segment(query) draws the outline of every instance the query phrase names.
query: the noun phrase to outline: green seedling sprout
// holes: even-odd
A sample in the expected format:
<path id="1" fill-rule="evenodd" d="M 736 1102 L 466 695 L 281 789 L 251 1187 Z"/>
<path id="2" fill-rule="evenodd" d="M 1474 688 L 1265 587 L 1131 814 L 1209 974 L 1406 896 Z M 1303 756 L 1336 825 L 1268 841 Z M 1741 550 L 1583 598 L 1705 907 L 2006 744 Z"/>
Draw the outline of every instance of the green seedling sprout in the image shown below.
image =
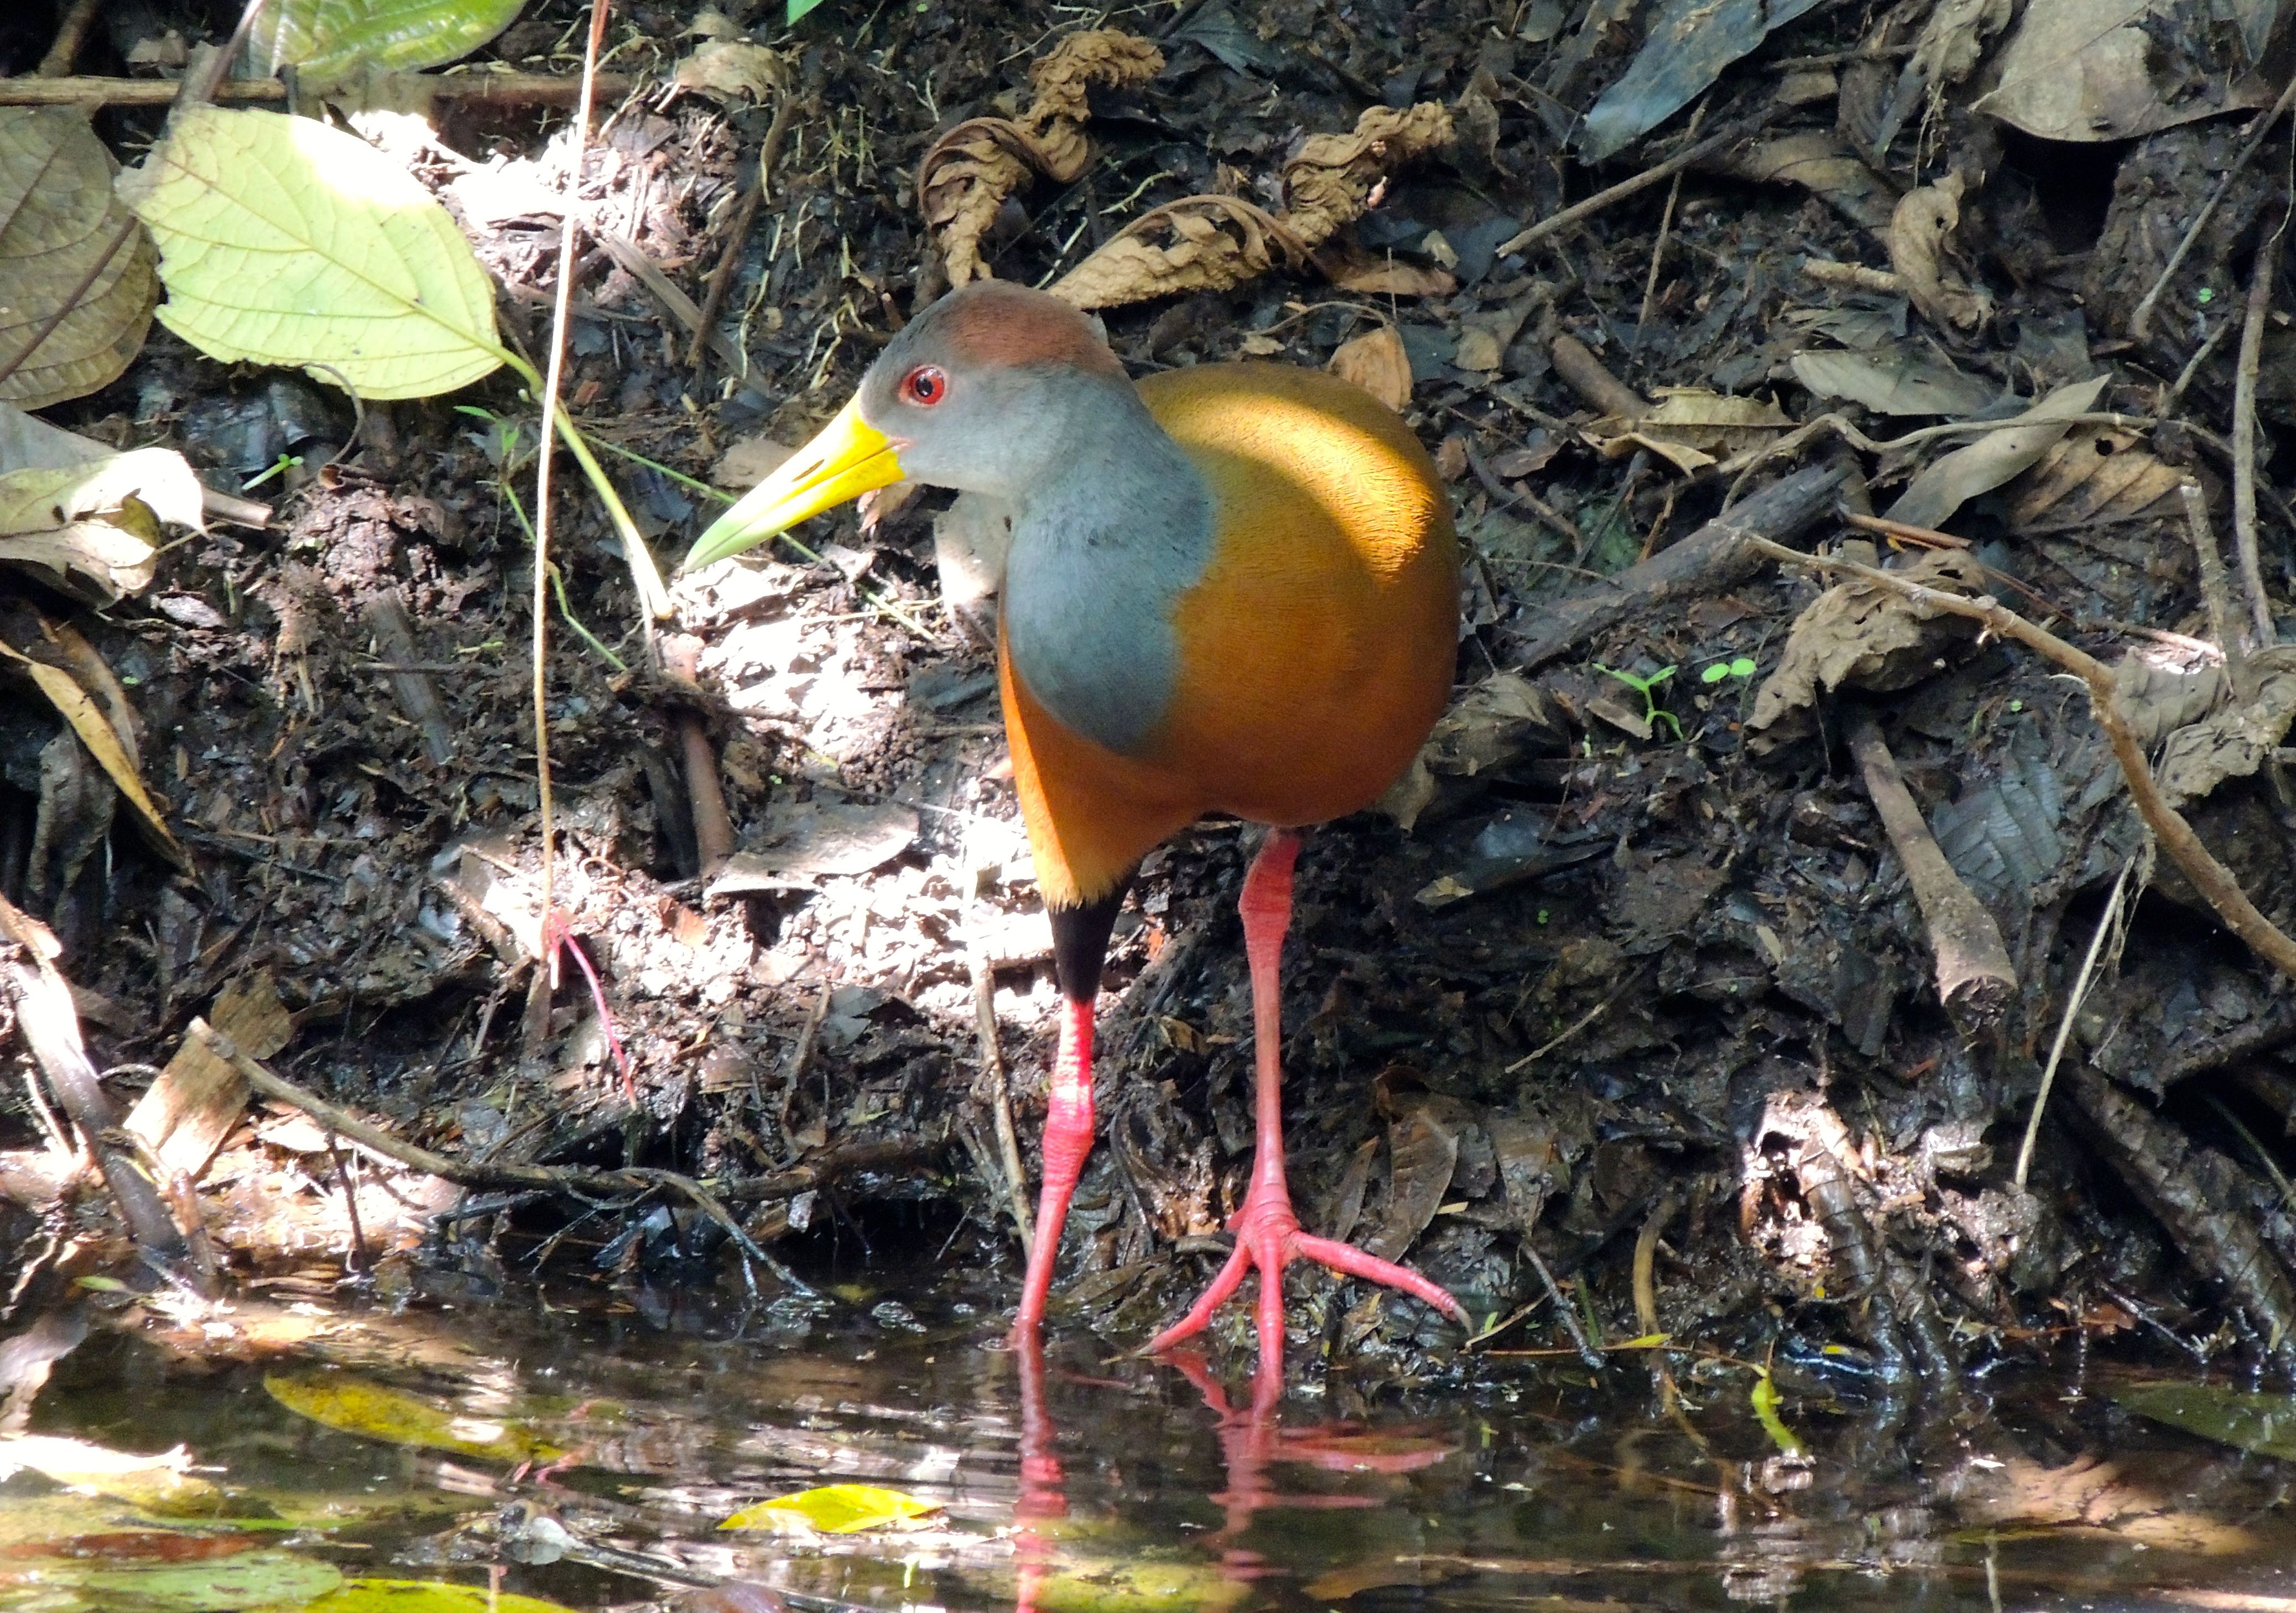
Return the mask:
<path id="1" fill-rule="evenodd" d="M 242 492 L 251 492 L 267 481 L 283 475 L 289 470 L 300 467 L 304 462 L 300 456 L 282 452 L 270 467 L 242 482 Z"/>
<path id="2" fill-rule="evenodd" d="M 1644 702 L 1644 721 L 1652 728 L 1661 720 L 1672 728 L 1677 741 L 1682 741 L 1685 737 L 1678 719 L 1672 713 L 1658 707 L 1654 691 L 1671 678 L 1677 668 L 1669 665 L 1647 676 L 1595 663 L 1596 670 L 1625 684 L 1641 695 Z"/>
<path id="3" fill-rule="evenodd" d="M 1718 660 L 1707 666 L 1702 673 L 1702 682 L 1710 685 L 1719 684 L 1726 679 L 1746 680 L 1753 676 L 1758 669 L 1756 661 L 1751 657 L 1740 656 L 1727 660 Z"/>

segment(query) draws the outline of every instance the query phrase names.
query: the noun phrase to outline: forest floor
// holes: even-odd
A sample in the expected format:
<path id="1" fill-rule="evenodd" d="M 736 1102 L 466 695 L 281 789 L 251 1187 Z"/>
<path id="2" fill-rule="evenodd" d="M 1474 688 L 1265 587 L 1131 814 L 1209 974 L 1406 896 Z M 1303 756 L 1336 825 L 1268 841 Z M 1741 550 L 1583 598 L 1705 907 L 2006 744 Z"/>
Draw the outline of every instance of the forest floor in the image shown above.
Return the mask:
<path id="1" fill-rule="evenodd" d="M 1603 1 L 1201 0 L 1093 13 L 1027 0 L 862 8 L 834 0 L 792 30 L 750 20 L 781 60 L 755 102 L 660 88 L 707 36 L 685 6 L 618 12 L 609 70 L 637 77 L 588 145 L 564 396 L 666 565 L 719 506 L 670 474 L 738 483 L 829 418 L 887 338 L 975 254 L 1000 279 L 1053 284 L 1153 208 L 1205 197 L 1126 238 L 1150 249 L 1098 309 L 1132 373 L 1242 356 L 1343 370 L 1398 401 L 1447 479 L 1469 566 L 1456 704 L 1392 808 L 1318 831 L 1304 860 L 1286 986 L 1291 1174 L 1308 1224 L 1416 1265 L 1468 1304 L 1475 1339 L 1414 1304 L 1303 1272 L 1292 1280 L 1298 1368 L 1464 1380 L 1486 1349 L 1583 1348 L 1652 1333 L 1760 1361 L 1808 1394 L 1850 1393 L 2115 1334 L 2296 1363 L 2295 995 L 2146 828 L 2084 684 L 2046 654 L 1878 581 L 1777 563 L 1745 534 L 2004 603 L 2112 667 L 2167 791 L 2266 920 L 2296 920 L 2284 753 L 2292 522 L 2276 482 L 2291 354 L 2270 230 L 2288 208 L 2286 136 L 2243 143 L 2268 97 L 2208 78 L 2217 112 L 2100 141 L 2042 139 L 1978 100 L 1988 79 L 1920 81 L 1931 7 L 1818 7 L 1708 68 L 1682 111 L 1587 155 L 1642 37 Z M 274 501 L 265 528 L 217 524 L 167 549 L 145 594 L 74 623 L 131 694 L 147 776 L 186 853 L 173 871 L 119 826 L 75 842 L 66 792 L 41 767 L 60 722 L 31 698 L 0 708 L 0 888 L 54 931 L 94 1061 L 129 1102 L 222 995 L 286 1011 L 266 1068 L 496 1183 L 473 1193 L 335 1135 L 275 1095 L 223 1129 L 192 1201 L 227 1267 L 462 1292 L 538 1261 L 604 1282 L 737 1282 L 761 1255 L 816 1282 L 875 1251 L 927 1252 L 985 1306 L 1011 1303 L 1019 1271 L 998 1090 L 1032 1151 L 1055 998 L 982 625 L 937 493 L 881 503 L 676 584 L 676 631 L 651 639 L 615 538 L 578 477 L 558 476 L 547 700 L 558 845 L 548 897 L 597 970 L 627 1077 L 578 970 L 545 971 L 530 670 L 532 405 L 504 374 L 444 400 L 353 407 L 324 378 L 218 365 L 159 328 L 121 379 L 48 418 L 118 446 L 177 446 L 218 488 Z M 1102 1130 L 1069 1232 L 1054 1325 L 1131 1344 L 1172 1318 L 1213 1268 L 1250 1161 L 1250 1011 L 1234 898 L 1257 831 L 1210 821 L 1151 856 L 1122 914 L 1103 1011 Z M 358 120 L 433 185 L 496 278 L 512 345 L 544 351 L 562 226 L 564 113 L 445 100 L 433 135 Z M 1152 41 L 1161 65 L 1092 93 L 1078 172 L 1030 177 L 955 225 L 920 211 L 919 167 L 963 119 L 1028 123 L 1031 67 L 1086 26 Z M 15 1078 L 0 1115 L 0 1241 L 63 1279 L 120 1259 L 100 1194 L 60 1209 L 61 1167 Z M 484 53 L 526 73 L 576 71 L 577 8 L 549 0 Z M 1444 138 L 1301 153 L 1378 109 L 1432 108 Z M 697 300 L 731 240 L 730 290 L 699 363 L 660 285 Z M 1296 254 L 1255 219 L 1304 221 L 1333 172 L 1360 207 Z M 20 649 L 69 606 L 17 579 L 0 585 L 0 634 Z M 2197 485 L 2231 577 L 2203 588 L 2185 485 Z M 688 787 L 702 755 L 739 855 L 704 865 L 714 810 Z M 160 114 L 115 108 L 96 127 L 130 161 Z M 1235 285 L 1201 290 L 1191 252 L 1250 264 Z M 131 40 L 98 36 L 83 72 L 116 71 Z"/>

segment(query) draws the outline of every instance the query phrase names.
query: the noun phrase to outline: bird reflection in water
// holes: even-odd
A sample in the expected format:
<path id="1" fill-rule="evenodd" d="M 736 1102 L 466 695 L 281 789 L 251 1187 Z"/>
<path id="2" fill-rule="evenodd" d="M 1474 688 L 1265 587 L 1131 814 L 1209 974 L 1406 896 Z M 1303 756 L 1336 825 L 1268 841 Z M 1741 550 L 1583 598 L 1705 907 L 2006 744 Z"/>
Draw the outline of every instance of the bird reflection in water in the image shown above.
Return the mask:
<path id="1" fill-rule="evenodd" d="M 1370 1430 L 1359 1424 L 1329 1421 L 1288 1429 L 1279 1421 L 1284 1373 L 1281 1358 L 1259 1357 L 1249 1402 L 1234 1405 L 1200 1352 L 1174 1350 L 1155 1356 L 1193 1385 L 1214 1417 L 1226 1485 L 1207 1497 L 1223 1511 L 1223 1524 L 1210 1537 L 1219 1549 L 1219 1571 L 1227 1578 L 1248 1583 L 1280 1571 L 1243 1542 L 1258 1513 L 1268 1510 L 1375 1508 L 1386 1501 L 1374 1494 L 1280 1489 L 1268 1470 L 1275 1464 L 1305 1465 L 1334 1473 L 1398 1476 L 1425 1469 L 1454 1453 L 1453 1443 L 1408 1432 Z M 1013 1512 L 1016 1577 L 1015 1613 L 1038 1613 L 1038 1598 L 1061 1571 L 1054 1523 L 1069 1516 L 1058 1427 L 1046 1400 L 1046 1371 L 1040 1342 L 1032 1337 L 1013 1340 L 1021 1401 L 1020 1488 Z"/>

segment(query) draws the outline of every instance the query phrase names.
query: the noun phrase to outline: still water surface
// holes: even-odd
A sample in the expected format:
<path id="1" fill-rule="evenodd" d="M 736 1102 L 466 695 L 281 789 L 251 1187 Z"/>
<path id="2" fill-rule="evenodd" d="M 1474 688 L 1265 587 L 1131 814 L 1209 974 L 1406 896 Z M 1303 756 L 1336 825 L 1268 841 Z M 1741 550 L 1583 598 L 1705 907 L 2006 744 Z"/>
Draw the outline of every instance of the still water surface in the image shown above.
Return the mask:
<path id="1" fill-rule="evenodd" d="M 223 1313 L 96 1336 L 62 1363 L 35 1407 L 31 1431 L 135 1453 L 183 1446 L 229 1517 L 268 1519 L 260 1547 L 359 1576 L 489 1585 L 582 1609 L 1185 1613 L 1772 1607 L 1849 1609 L 2296 1608 L 2295 1467 L 2157 1426 L 2115 1405 L 2107 1371 L 1997 1373 L 1923 1410 L 1791 1388 L 1766 1421 L 1743 1365 L 1675 1356 L 1676 1399 L 1654 1387 L 1651 1356 L 1622 1357 L 1598 1377 L 1570 1357 L 1488 1356 L 1463 1388 L 1361 1382 L 1342 1370 L 1255 1408 L 1248 1359 L 1115 1360 L 1088 1339 L 1058 1338 L 1037 1371 L 1001 1343 L 998 1317 L 958 1305 L 935 1316 L 873 1296 L 734 1315 L 687 1295 L 535 1292 L 516 1304 L 371 1306 L 316 1293 L 244 1299 Z M 939 1509 L 905 1525 L 833 1536 L 721 1530 L 721 1519 L 764 1500 L 832 1483 L 887 1486 Z M 29 1597 L 0 1564 L 0 1608 L 108 1607 L 103 1595 Z M 55 1479 L 24 1470 L 0 1485 L 0 1510 L 54 1500 Z"/>

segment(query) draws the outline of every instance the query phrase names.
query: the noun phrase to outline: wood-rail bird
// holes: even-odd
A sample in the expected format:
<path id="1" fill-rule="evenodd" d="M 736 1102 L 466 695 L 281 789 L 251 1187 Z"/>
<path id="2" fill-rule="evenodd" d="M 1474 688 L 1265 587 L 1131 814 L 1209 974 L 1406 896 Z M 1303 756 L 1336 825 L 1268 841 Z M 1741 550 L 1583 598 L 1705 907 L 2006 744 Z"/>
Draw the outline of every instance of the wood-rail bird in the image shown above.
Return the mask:
<path id="1" fill-rule="evenodd" d="M 1431 457 L 1400 418 L 1365 390 L 1324 373 L 1269 364 L 1207 364 L 1133 381 L 1086 317 L 1050 295 L 988 280 L 949 293 L 893 336 L 835 419 L 703 533 L 685 563 L 689 569 L 737 553 L 834 505 L 902 479 L 996 496 L 1013 512 L 996 635 L 1000 686 L 1014 779 L 1052 932 L 1062 1009 L 1043 1134 L 1041 1203 L 1015 1325 L 1016 1339 L 1037 1340 L 1067 1208 L 1092 1142 L 1094 1010 L 1115 916 L 1142 857 L 1197 817 L 1214 811 L 1269 825 L 1241 892 L 1256 1035 L 1256 1159 L 1229 1261 L 1197 1304 L 1150 1346 L 1159 1349 L 1198 1331 L 1251 1268 L 1259 1272 L 1258 1328 L 1263 1362 L 1282 1361 L 1283 1266 L 1299 1257 L 1405 1291 L 1464 1322 L 1457 1302 L 1418 1273 L 1300 1230 L 1286 1186 L 1281 1109 L 1279 952 L 1289 921 L 1300 829 L 1366 807 L 1406 768 L 1447 702 L 1456 663 L 1458 562 L 1447 500 Z"/>

